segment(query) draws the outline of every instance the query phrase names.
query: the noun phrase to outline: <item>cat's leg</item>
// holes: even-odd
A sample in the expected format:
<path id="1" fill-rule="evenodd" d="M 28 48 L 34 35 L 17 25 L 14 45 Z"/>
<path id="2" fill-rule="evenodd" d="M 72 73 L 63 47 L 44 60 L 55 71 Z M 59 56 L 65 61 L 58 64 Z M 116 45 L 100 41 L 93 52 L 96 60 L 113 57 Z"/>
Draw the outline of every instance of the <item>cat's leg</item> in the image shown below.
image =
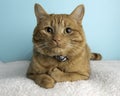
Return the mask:
<path id="1" fill-rule="evenodd" d="M 34 78 L 35 83 L 42 87 L 47 88 L 53 88 L 55 84 L 55 80 L 53 78 L 46 74 L 40 74 L 42 75 L 37 75 L 35 79 Z"/>
<path id="2" fill-rule="evenodd" d="M 85 75 L 75 72 L 70 72 L 66 73 L 56 68 L 55 68 L 51 74 L 52 78 L 54 78 L 56 82 L 70 81 L 83 80 L 85 80 L 89 78 L 89 74 L 88 73 L 84 74 Z"/>

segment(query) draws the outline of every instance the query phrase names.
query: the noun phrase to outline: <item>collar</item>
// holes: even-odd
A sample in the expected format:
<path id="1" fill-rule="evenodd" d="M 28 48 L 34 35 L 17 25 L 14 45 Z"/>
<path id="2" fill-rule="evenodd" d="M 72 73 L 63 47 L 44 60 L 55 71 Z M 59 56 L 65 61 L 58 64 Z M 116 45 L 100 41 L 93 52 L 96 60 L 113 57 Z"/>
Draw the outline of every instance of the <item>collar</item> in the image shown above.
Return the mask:
<path id="1" fill-rule="evenodd" d="M 57 61 L 59 61 L 59 62 L 65 62 L 66 60 L 68 60 L 68 57 L 67 56 L 62 56 L 62 55 L 55 55 L 55 56 L 52 56 L 52 58 L 56 59 Z M 39 55 L 46 56 L 46 55 L 44 55 L 34 50 L 36 54 L 39 54 Z M 51 57 L 51 56 L 50 57 Z"/>
<path id="2" fill-rule="evenodd" d="M 54 58 L 60 62 L 63 62 L 67 60 L 68 59 L 67 56 L 53 56 Z"/>

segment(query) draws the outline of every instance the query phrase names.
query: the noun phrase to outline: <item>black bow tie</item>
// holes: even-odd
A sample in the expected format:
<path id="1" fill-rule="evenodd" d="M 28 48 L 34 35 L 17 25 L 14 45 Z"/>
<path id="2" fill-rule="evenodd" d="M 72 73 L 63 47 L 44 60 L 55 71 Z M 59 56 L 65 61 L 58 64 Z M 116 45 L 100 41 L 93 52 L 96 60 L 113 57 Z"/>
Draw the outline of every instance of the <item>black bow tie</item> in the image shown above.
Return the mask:
<path id="1" fill-rule="evenodd" d="M 68 58 L 65 56 L 54 56 L 55 59 L 61 62 L 63 62 L 67 60 Z"/>

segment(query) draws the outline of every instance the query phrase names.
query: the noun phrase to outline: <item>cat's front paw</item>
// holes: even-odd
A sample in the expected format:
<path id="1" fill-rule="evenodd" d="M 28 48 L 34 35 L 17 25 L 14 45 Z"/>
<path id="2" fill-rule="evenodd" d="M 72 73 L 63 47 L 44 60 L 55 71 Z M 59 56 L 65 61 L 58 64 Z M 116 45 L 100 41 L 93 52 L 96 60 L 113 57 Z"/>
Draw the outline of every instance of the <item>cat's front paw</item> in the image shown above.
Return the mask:
<path id="1" fill-rule="evenodd" d="M 64 72 L 63 72 L 57 68 L 53 69 L 53 71 L 51 72 L 51 76 L 55 81 L 60 82 L 61 80 L 62 75 L 63 77 Z"/>
<path id="2" fill-rule="evenodd" d="M 44 74 L 37 76 L 35 80 L 35 83 L 42 87 L 47 88 L 53 88 L 55 83 L 56 82 L 52 79 L 54 78 L 52 78 L 48 75 Z"/>

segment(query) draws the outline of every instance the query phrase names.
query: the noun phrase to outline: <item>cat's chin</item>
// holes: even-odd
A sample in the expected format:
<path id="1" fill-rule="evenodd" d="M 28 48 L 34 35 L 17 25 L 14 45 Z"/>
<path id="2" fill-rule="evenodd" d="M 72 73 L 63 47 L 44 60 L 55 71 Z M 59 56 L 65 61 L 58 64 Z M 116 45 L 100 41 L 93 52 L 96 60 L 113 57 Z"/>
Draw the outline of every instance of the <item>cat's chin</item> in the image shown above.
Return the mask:
<path id="1" fill-rule="evenodd" d="M 56 56 L 67 56 L 67 52 L 66 48 L 54 47 L 55 48 L 50 48 L 49 52 L 46 54 L 49 56 L 53 56 L 51 57 Z"/>
<path id="2" fill-rule="evenodd" d="M 51 51 L 55 57 L 55 55 L 65 55 L 66 51 L 65 53 L 65 49 L 57 47 L 53 48 L 52 47 Z"/>

